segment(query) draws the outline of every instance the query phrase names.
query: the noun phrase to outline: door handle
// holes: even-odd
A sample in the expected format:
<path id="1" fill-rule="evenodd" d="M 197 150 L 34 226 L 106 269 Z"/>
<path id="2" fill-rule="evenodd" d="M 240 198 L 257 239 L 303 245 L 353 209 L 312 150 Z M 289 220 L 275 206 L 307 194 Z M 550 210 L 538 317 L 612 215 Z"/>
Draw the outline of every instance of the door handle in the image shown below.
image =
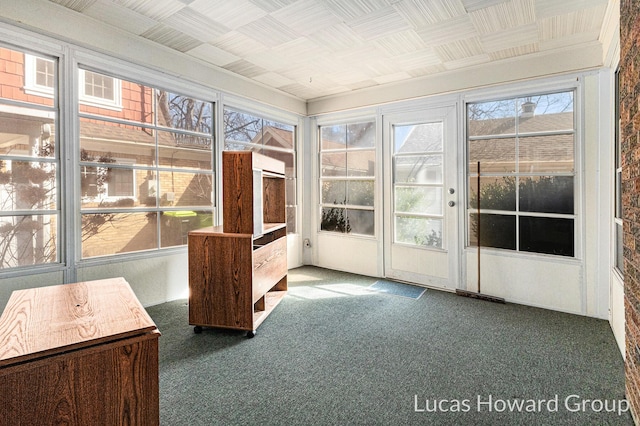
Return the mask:
<path id="1" fill-rule="evenodd" d="M 449 201 L 448 204 L 449 207 L 451 207 L 455 206 L 455 202 L 453 201 Z"/>

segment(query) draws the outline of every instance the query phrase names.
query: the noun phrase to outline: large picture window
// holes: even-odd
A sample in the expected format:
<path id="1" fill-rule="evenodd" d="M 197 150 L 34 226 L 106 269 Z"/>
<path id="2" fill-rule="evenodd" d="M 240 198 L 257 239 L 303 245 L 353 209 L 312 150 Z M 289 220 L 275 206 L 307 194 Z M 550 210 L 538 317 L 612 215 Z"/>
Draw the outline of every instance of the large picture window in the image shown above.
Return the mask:
<path id="1" fill-rule="evenodd" d="M 82 258 L 157 249 L 185 245 L 190 230 L 212 225 L 214 196 L 213 139 L 214 130 L 213 103 L 142 84 L 86 71 L 85 76 L 90 75 L 92 96 L 109 96 L 122 99 L 124 107 L 120 109 L 106 108 L 81 102 L 79 106 L 80 150 L 79 174 L 80 178 L 82 227 Z M 112 90 L 122 91 L 116 95 Z M 110 81 L 119 81 L 111 86 Z"/>
<path id="2" fill-rule="evenodd" d="M 575 189 L 576 185 L 575 164 L 576 126 L 574 112 L 574 91 L 562 92 L 467 104 L 468 202 L 468 245 L 476 246 L 479 240 L 481 246 L 520 251 L 574 257 L 575 253 Z"/>
<path id="3" fill-rule="evenodd" d="M 297 233 L 297 223 L 296 219 L 297 207 L 296 181 L 297 175 L 295 142 L 296 138 L 296 126 L 269 120 L 231 108 L 225 107 L 224 112 L 224 118 L 225 150 L 249 150 L 285 162 L 286 190 L 287 233 Z"/>
<path id="4" fill-rule="evenodd" d="M 355 123 L 323 126 L 319 127 L 320 141 L 320 231 L 373 236 L 375 232 L 374 210 L 375 188 L 375 122 Z"/>
<path id="5" fill-rule="evenodd" d="M 58 110 L 58 99 L 56 87 L 58 65 L 55 59 L 36 56 L 0 47 L 0 270 L 16 267 L 30 267 L 61 262 L 60 253 L 60 203 L 59 198 L 60 176 L 59 155 L 56 138 Z M 45 95 L 30 92 L 26 89 L 27 79 L 23 71 L 28 60 L 38 64 L 37 73 L 33 75 L 33 83 L 50 86 L 50 91 Z"/>

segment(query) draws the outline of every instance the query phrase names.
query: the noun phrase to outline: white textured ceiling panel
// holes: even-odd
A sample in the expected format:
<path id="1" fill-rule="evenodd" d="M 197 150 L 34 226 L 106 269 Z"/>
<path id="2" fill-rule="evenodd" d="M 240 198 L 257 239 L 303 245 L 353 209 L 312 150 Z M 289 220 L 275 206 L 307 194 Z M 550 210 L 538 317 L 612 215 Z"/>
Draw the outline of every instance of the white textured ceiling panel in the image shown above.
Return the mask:
<path id="1" fill-rule="evenodd" d="M 157 43 L 163 45 L 181 52 L 186 52 L 193 49 L 203 43 L 202 42 L 190 36 L 163 24 L 159 24 L 141 34 L 141 36 Z"/>
<path id="2" fill-rule="evenodd" d="M 345 50 L 357 45 L 365 44 L 365 41 L 353 31 L 350 27 L 343 23 L 339 23 L 332 26 L 324 28 L 309 35 L 309 39 L 313 40 L 318 46 L 323 46 L 331 51 L 336 51 Z"/>
<path id="3" fill-rule="evenodd" d="M 528 25 L 520 26 L 482 36 L 480 38 L 483 49 L 487 52 L 496 52 L 502 50 L 514 48 L 521 46 L 534 44 L 538 42 L 538 26 L 534 23 Z"/>
<path id="4" fill-rule="evenodd" d="M 563 1 L 555 0 L 536 0 L 535 9 L 537 19 L 542 19 L 550 17 L 572 13 L 578 10 L 601 6 L 606 7 L 608 0 L 561 0 Z"/>
<path id="5" fill-rule="evenodd" d="M 326 7 L 331 10 L 332 13 L 343 20 L 351 20 L 372 13 L 377 10 L 382 9 L 390 4 L 385 0 L 351 0 L 347 1 L 343 0 L 324 0 Z"/>
<path id="6" fill-rule="evenodd" d="M 148 17 L 133 10 L 107 0 L 95 0 L 92 4 L 84 9 L 82 12 L 91 17 L 136 35 L 141 34 L 158 24 L 158 21 Z"/>
<path id="7" fill-rule="evenodd" d="M 53 2 L 65 7 L 79 12 L 83 12 L 86 8 L 90 6 L 98 0 L 50 0 Z"/>
<path id="8" fill-rule="evenodd" d="M 218 23 L 223 25 L 231 29 L 236 29 L 266 15 L 267 12 L 247 0 L 195 0 L 189 4 L 189 8 L 194 10 L 207 16 Z"/>
<path id="9" fill-rule="evenodd" d="M 390 56 L 397 56 L 414 53 L 418 53 L 428 48 L 428 44 L 424 42 L 422 38 L 413 30 L 408 30 L 406 31 L 392 34 L 375 40 L 374 43 L 377 47 L 383 50 Z"/>
<path id="10" fill-rule="evenodd" d="M 415 28 L 421 28 L 428 25 L 448 20 L 457 17 L 465 15 L 467 13 L 461 0 L 406 0 L 397 3 L 395 6 L 401 15 Z"/>
<path id="11" fill-rule="evenodd" d="M 219 48 L 210 44 L 205 43 L 185 52 L 191 56 L 220 67 L 240 59 L 238 56 L 232 54 L 225 50 Z"/>
<path id="12" fill-rule="evenodd" d="M 314 0 L 300 0 L 273 13 L 272 16 L 278 20 L 282 24 L 288 26 L 302 35 L 308 35 L 325 28 L 332 26 L 340 21 L 322 2 Z"/>
<path id="13" fill-rule="evenodd" d="M 409 29 L 410 25 L 398 12 L 395 8 L 389 6 L 382 9 L 379 9 L 371 13 L 346 22 L 350 27 L 365 40 L 372 40 L 392 33 Z"/>
<path id="14" fill-rule="evenodd" d="M 215 39 L 212 44 L 219 48 L 239 57 L 244 57 L 267 49 L 267 46 L 258 41 L 247 36 L 237 31 L 231 31 Z"/>
<path id="15" fill-rule="evenodd" d="M 550 52 L 598 42 L 609 0 L 47 0 L 57 5 L 163 46 L 305 100 L 412 79 L 487 63 Z"/>
<path id="16" fill-rule="evenodd" d="M 300 36 L 295 31 L 288 27 L 281 24 L 271 16 L 268 15 L 238 28 L 237 31 L 255 40 L 259 41 L 268 46 L 273 47 L 292 41 L 298 38 Z"/>
<path id="17" fill-rule="evenodd" d="M 112 0 L 114 3 L 118 4 L 156 20 L 161 20 L 166 18 L 186 7 L 185 3 L 178 0 Z"/>
<path id="18" fill-rule="evenodd" d="M 204 15 L 200 14 L 193 9 L 189 8 L 185 8 L 163 20 L 163 23 L 198 40 L 209 42 L 229 31 L 229 28 L 221 25 Z"/>
<path id="19" fill-rule="evenodd" d="M 535 7 L 534 9 L 535 0 L 510 0 L 512 1 L 503 2 L 470 13 L 471 20 L 480 34 L 484 35 L 503 30 L 535 22 Z"/>
<path id="20" fill-rule="evenodd" d="M 430 45 L 439 45 L 449 43 L 458 40 L 478 36 L 478 32 L 473 25 L 469 16 L 465 15 L 454 18 L 431 25 L 425 27 L 417 31 L 424 42 Z"/>
<path id="21" fill-rule="evenodd" d="M 510 0 L 461 0 L 467 12 L 471 12 L 482 9 L 499 4 L 508 2 Z M 561 0 L 553 0 L 556 1 L 563 1 Z"/>

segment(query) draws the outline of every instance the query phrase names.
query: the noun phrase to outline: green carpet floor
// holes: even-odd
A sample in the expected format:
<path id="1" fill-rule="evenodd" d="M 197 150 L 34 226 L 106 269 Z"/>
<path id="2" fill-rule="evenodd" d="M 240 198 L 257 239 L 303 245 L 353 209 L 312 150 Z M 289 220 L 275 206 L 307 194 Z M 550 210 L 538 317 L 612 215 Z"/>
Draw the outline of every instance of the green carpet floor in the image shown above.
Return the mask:
<path id="1" fill-rule="evenodd" d="M 162 425 L 614 425 L 633 425 L 629 412 L 617 412 L 625 409 L 623 361 L 607 321 L 510 304 L 502 305 L 429 289 L 417 300 L 374 292 L 366 288 L 378 279 L 304 266 L 290 271 L 288 295 L 257 331 L 256 337 L 248 340 L 242 332 L 207 329 L 196 335 L 188 324 L 188 307 L 185 299 L 147 308 L 160 330 L 160 408 Z"/>

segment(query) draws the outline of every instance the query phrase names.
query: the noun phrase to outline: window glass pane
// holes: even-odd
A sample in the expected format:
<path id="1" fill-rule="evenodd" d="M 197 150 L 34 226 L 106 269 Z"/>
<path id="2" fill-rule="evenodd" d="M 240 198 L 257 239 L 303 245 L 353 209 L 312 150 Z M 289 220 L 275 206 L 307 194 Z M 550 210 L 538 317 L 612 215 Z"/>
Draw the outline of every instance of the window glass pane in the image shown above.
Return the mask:
<path id="1" fill-rule="evenodd" d="M 296 224 L 296 207 L 294 206 L 287 206 L 286 208 L 287 222 L 287 232 L 290 233 L 297 233 Z"/>
<path id="2" fill-rule="evenodd" d="M 339 152 L 335 153 L 325 153 L 321 154 L 321 174 L 323 177 L 330 176 L 341 176 L 339 177 L 347 176 L 347 169 L 346 171 L 347 163 L 347 156 L 346 152 Z"/>
<path id="3" fill-rule="evenodd" d="M 257 139 L 262 133 L 263 120 L 259 117 L 225 108 L 223 114 L 225 134 L 225 150 L 246 150 L 246 148 L 236 148 L 235 142 L 251 142 Z"/>
<path id="4" fill-rule="evenodd" d="M 417 125 L 408 125 L 394 126 L 394 145 L 395 153 L 410 153 L 441 152 L 443 149 L 443 122 L 436 122 L 434 123 L 425 123 Z"/>
<path id="5" fill-rule="evenodd" d="M 54 131 L 55 113 L 51 112 L 42 113 L 30 108 L 16 107 L 12 107 L 14 113 L 0 116 L 0 155 L 28 156 L 30 157 L 51 158 L 55 158 L 55 136 Z"/>
<path id="6" fill-rule="evenodd" d="M 516 140 L 513 137 L 504 139 L 469 140 L 469 173 L 477 173 L 478 169 L 477 163 L 480 162 L 480 169 L 481 173 L 511 173 L 516 171 Z"/>
<path id="7" fill-rule="evenodd" d="M 213 124 L 213 104 L 210 102 L 206 102 L 189 97 L 161 90 L 156 90 L 156 99 L 158 111 L 158 125 L 160 126 L 203 133 L 212 134 Z"/>
<path id="8" fill-rule="evenodd" d="M 161 241 L 161 247 L 167 247 L 183 245 L 187 244 L 188 234 L 190 231 L 213 226 L 213 216 L 211 211 L 195 211 L 187 210 L 185 211 L 168 211 L 161 213 L 160 229 Z"/>
<path id="9" fill-rule="evenodd" d="M 574 256 L 574 221 L 571 219 L 557 218 L 531 217 L 521 216 L 519 220 L 520 232 L 520 250 L 523 251 L 568 256 Z"/>
<path id="10" fill-rule="evenodd" d="M 351 124 L 347 125 L 347 148 L 373 148 L 375 145 L 375 123 L 370 122 L 363 123 Z"/>
<path id="11" fill-rule="evenodd" d="M 134 174 L 132 169 L 124 169 L 114 168 L 110 170 L 110 179 L 107 192 L 109 196 L 126 197 L 132 197 L 134 194 Z"/>
<path id="12" fill-rule="evenodd" d="M 145 199 L 140 200 L 137 195 L 136 190 L 136 170 L 128 168 L 96 167 L 92 166 L 81 166 L 80 179 L 81 183 L 82 199 L 81 207 L 86 208 L 127 208 L 144 206 Z M 146 187 L 145 180 L 146 172 L 143 173 L 141 182 L 142 182 L 140 194 L 144 196 L 147 194 L 141 189 Z"/>
<path id="13" fill-rule="evenodd" d="M 350 233 L 364 235 L 374 235 L 374 212 L 371 210 L 347 209 L 347 222 L 350 228 Z"/>
<path id="14" fill-rule="evenodd" d="M 295 127 L 293 126 L 265 120 L 264 123 L 262 140 L 261 142 L 263 146 L 284 149 L 293 150 L 294 146 L 294 135 Z"/>
<path id="15" fill-rule="evenodd" d="M 442 229 L 443 223 L 441 219 L 401 216 L 397 216 L 395 220 L 395 242 L 422 246 L 442 248 Z"/>
<path id="16" fill-rule="evenodd" d="M 619 271 L 624 272 L 624 257 L 623 234 L 623 226 L 617 222 L 615 225 L 616 241 L 615 264 L 616 267 Z"/>
<path id="17" fill-rule="evenodd" d="M 159 164 L 163 167 L 202 170 L 212 170 L 212 149 L 213 139 L 209 138 L 170 132 L 158 131 Z"/>
<path id="18" fill-rule="evenodd" d="M 443 156 L 439 154 L 437 155 L 395 156 L 394 179 L 394 183 L 412 183 L 435 184 L 443 184 Z"/>
<path id="19" fill-rule="evenodd" d="M 468 115 L 468 135 L 472 137 L 475 136 L 501 135 L 515 133 L 516 103 L 514 99 L 503 100 L 479 103 L 469 104 L 467 109 Z"/>
<path id="20" fill-rule="evenodd" d="M 519 172 L 563 172 L 572 173 L 574 170 L 574 137 L 572 133 L 569 135 L 557 135 L 530 137 L 523 137 L 519 139 L 519 145 L 518 154 L 519 160 L 518 164 Z"/>
<path id="21" fill-rule="evenodd" d="M 82 91 L 78 108 L 81 114 L 88 114 L 126 121 L 149 124 L 154 124 L 154 108 L 153 89 L 137 83 L 90 71 L 84 71 L 85 84 L 81 87 Z"/>
<path id="22" fill-rule="evenodd" d="M 57 60 L 38 56 L 0 47 L 0 98 L 9 99 L 15 101 L 51 107 L 55 105 L 55 96 L 54 92 L 57 66 Z"/>
<path id="23" fill-rule="evenodd" d="M 362 181 L 347 181 L 347 204 L 351 205 L 366 206 L 374 206 L 374 180 L 364 180 Z"/>
<path id="24" fill-rule="evenodd" d="M 342 149 L 346 149 L 346 125 L 336 125 L 332 126 L 321 126 L 321 150 Z"/>
<path id="25" fill-rule="evenodd" d="M 287 178 L 285 182 L 286 187 L 285 192 L 286 190 L 286 204 L 290 206 L 294 206 L 297 205 L 296 179 L 294 178 L 291 179 Z"/>
<path id="26" fill-rule="evenodd" d="M 570 130 L 574 129 L 573 105 L 573 92 L 558 93 L 532 96 L 518 99 L 518 106 L 520 114 L 518 120 L 518 132 L 523 133 L 564 130 Z"/>
<path id="27" fill-rule="evenodd" d="M 395 189 L 395 212 L 431 214 L 438 215 L 443 214 L 443 191 L 442 187 L 405 187 L 397 186 Z"/>
<path id="28" fill-rule="evenodd" d="M 574 210 L 574 179 L 570 176 L 542 176 L 540 177 L 524 177 L 520 178 L 519 189 L 519 196 L 520 210 L 528 212 L 557 213 L 562 214 L 573 214 Z"/>
<path id="29" fill-rule="evenodd" d="M 336 180 L 335 182 L 334 180 L 328 181 L 326 180 L 322 182 L 322 189 L 321 202 L 325 204 L 342 204 L 346 203 L 347 198 L 346 185 L 346 181 Z"/>
<path id="30" fill-rule="evenodd" d="M 489 247 L 516 250 L 516 217 L 508 215 L 488 214 L 481 213 L 480 216 L 481 220 L 480 225 L 480 242 L 482 247 Z M 475 213 L 471 213 L 469 226 L 470 234 L 469 246 L 477 246 L 478 224 L 478 215 Z"/>
<path id="31" fill-rule="evenodd" d="M 321 211 L 322 218 L 321 219 L 321 230 L 326 231 L 330 231 L 344 233 L 350 232 L 351 228 L 348 222 L 345 208 L 341 207 L 323 207 Z"/>
<path id="32" fill-rule="evenodd" d="M 57 233 L 58 215 L 17 215 L 0 217 L 0 269 L 41 264 L 54 263 L 58 261 Z"/>
<path id="33" fill-rule="evenodd" d="M 516 178 L 512 176 L 496 177 L 481 177 L 480 182 L 481 187 L 480 198 L 480 209 L 492 210 L 515 211 L 516 205 L 516 197 L 515 184 Z M 477 196 L 478 192 L 477 183 L 477 177 L 470 177 L 469 186 L 469 208 L 473 210 L 477 209 Z"/>
<path id="34" fill-rule="evenodd" d="M 21 210 L 57 210 L 57 193 L 56 186 L 57 168 L 55 163 L 42 163 L 0 159 L 0 206 L 2 211 Z"/>
<path id="35" fill-rule="evenodd" d="M 617 218 L 622 219 L 623 215 L 622 192 L 622 173 L 621 169 L 616 171 L 615 179 L 616 181 L 616 196 L 615 217 Z"/>
<path id="36" fill-rule="evenodd" d="M 81 162 L 93 162 L 123 164 L 132 164 L 150 166 L 155 165 L 155 130 L 127 124 L 80 118 L 80 134 Z"/>
<path id="37" fill-rule="evenodd" d="M 158 247 L 157 224 L 157 212 L 123 213 L 109 212 L 96 214 L 82 214 L 82 257 L 85 258 L 155 249 Z"/>
<path id="38" fill-rule="evenodd" d="M 368 176 L 373 177 L 375 174 L 375 151 L 365 150 L 367 151 L 357 151 L 347 152 L 346 156 L 347 160 L 348 176 Z M 326 156 L 331 154 L 322 154 Z"/>
<path id="39" fill-rule="evenodd" d="M 183 172 L 159 172 L 160 180 L 160 200 L 161 206 L 210 206 L 212 203 L 212 176 L 208 174 L 198 174 Z"/>

